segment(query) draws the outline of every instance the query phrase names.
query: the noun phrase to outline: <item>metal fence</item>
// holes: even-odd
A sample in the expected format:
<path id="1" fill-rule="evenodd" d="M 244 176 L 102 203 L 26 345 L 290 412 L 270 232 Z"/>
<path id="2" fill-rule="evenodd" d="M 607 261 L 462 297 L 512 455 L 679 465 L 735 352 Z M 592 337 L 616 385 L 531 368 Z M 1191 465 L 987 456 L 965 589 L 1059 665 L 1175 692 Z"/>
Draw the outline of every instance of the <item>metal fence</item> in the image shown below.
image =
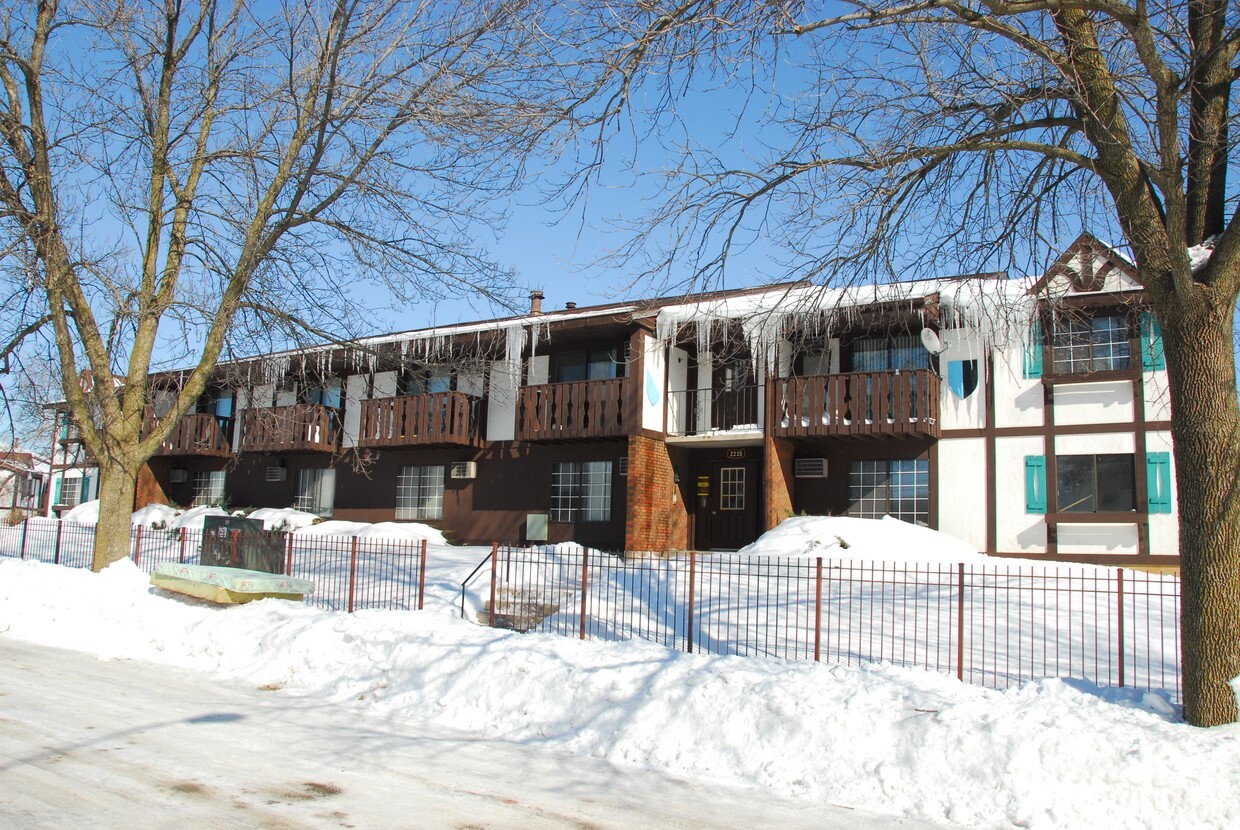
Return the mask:
<path id="1" fill-rule="evenodd" d="M 425 540 L 415 540 L 285 534 L 284 574 L 314 581 L 316 590 L 305 599 L 311 605 L 351 612 L 364 609 L 414 610 L 423 608 L 427 546 Z M 92 567 L 94 547 L 94 526 L 48 519 L 32 519 L 0 530 L 0 555 L 82 568 Z M 131 530 L 130 557 L 139 568 L 149 573 L 158 562 L 200 563 L 203 532 L 189 529 L 159 529 L 136 527 Z M 244 534 L 235 533 L 232 537 L 234 551 L 244 539 Z"/>
<path id="2" fill-rule="evenodd" d="M 1179 579 L 1175 576 L 1088 566 L 1026 566 L 888 563 L 802 558 L 747 557 L 699 553 L 668 557 L 496 546 L 489 560 L 492 580 L 482 620 L 496 626 L 610 640 L 645 639 L 686 651 L 846 663 L 883 662 L 950 673 L 967 682 L 998 688 L 1041 677 L 1079 677 L 1103 686 L 1124 686 L 1165 691 L 1175 702 L 1180 700 L 1179 623 Z"/>

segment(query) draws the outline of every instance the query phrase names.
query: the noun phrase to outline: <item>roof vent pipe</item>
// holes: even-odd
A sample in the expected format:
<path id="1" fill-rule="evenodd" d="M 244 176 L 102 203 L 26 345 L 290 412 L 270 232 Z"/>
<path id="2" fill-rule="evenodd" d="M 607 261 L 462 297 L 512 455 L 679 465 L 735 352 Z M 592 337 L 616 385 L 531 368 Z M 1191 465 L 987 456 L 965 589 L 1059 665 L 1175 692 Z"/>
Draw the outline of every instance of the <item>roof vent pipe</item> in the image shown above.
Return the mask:
<path id="1" fill-rule="evenodd" d="M 569 301 L 565 303 L 565 308 L 569 310 L 575 309 L 578 303 Z"/>
<path id="2" fill-rule="evenodd" d="M 530 300 L 530 315 L 538 315 L 542 313 L 541 306 L 544 295 L 542 291 L 535 290 L 530 292 L 529 296 Z"/>

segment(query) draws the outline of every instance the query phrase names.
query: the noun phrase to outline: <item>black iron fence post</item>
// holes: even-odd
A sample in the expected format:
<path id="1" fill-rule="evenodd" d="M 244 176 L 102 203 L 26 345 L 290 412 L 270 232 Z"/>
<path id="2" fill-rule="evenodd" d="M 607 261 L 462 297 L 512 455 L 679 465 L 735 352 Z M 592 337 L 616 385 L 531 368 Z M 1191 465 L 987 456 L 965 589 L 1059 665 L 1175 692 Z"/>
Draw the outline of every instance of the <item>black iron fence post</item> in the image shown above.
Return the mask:
<path id="1" fill-rule="evenodd" d="M 1117 569 L 1117 576 L 1118 636 L 1118 685 L 1122 688 L 1125 684 L 1125 632 L 1124 609 L 1124 590 L 1123 569 Z"/>
<path id="2" fill-rule="evenodd" d="M 587 598 L 588 586 L 588 550 L 583 547 L 582 552 L 581 583 L 580 620 L 579 633 L 579 639 L 584 640 L 586 635 Z"/>
<path id="3" fill-rule="evenodd" d="M 696 552 L 690 552 L 689 556 L 690 562 L 687 609 L 686 620 L 686 652 L 693 653 L 694 626 L 694 612 L 696 565 Z"/>
<path id="4" fill-rule="evenodd" d="M 357 553 L 358 537 L 354 535 L 351 539 L 350 566 L 347 609 L 350 614 L 354 612 L 356 576 L 357 564 Z"/>
<path id="5" fill-rule="evenodd" d="M 30 520 L 28 517 L 23 523 L 23 528 L 21 540 L 20 555 L 20 559 L 25 559 L 26 552 L 27 538 Z"/>
<path id="6" fill-rule="evenodd" d="M 814 639 L 814 661 L 820 661 L 821 630 L 822 594 L 822 577 L 823 561 L 822 557 L 816 557 L 816 563 L 815 586 L 815 616 Z"/>
<path id="7" fill-rule="evenodd" d="M 964 681 L 964 638 L 965 616 L 965 563 L 958 563 L 958 597 L 957 620 L 957 673 L 958 679 Z"/>
<path id="8" fill-rule="evenodd" d="M 56 532 L 54 556 L 54 564 L 60 564 L 61 542 L 63 526 L 63 521 L 58 520 Z"/>
<path id="9" fill-rule="evenodd" d="M 417 608 L 421 611 L 424 607 L 424 601 L 425 579 L 427 563 L 428 540 L 424 539 L 421 542 L 421 549 L 420 566 L 418 584 L 418 599 Z"/>
<path id="10" fill-rule="evenodd" d="M 498 543 L 493 543 L 491 561 L 491 576 L 489 593 L 488 612 L 488 627 L 494 627 L 495 619 L 496 589 L 496 583 L 498 568 L 497 558 Z"/>

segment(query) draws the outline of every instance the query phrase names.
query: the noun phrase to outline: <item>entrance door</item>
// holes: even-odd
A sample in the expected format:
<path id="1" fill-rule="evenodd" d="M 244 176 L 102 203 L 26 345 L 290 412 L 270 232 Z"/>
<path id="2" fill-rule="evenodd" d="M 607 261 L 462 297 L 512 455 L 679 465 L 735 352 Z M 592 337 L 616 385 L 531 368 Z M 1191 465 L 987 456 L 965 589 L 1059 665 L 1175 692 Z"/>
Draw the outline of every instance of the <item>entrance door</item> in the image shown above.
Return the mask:
<path id="1" fill-rule="evenodd" d="M 760 490 L 757 462 L 738 460 L 702 464 L 698 469 L 695 521 L 695 547 L 704 550 L 735 550 L 757 539 Z"/>

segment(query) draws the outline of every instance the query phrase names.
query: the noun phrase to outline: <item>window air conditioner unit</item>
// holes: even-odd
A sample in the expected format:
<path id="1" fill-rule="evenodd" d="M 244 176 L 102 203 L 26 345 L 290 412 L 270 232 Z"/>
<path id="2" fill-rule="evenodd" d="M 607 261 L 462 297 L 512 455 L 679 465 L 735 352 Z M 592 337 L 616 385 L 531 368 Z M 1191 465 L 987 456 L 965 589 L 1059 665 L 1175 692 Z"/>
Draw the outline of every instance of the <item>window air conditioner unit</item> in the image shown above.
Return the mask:
<path id="1" fill-rule="evenodd" d="M 473 461 L 466 461 L 464 462 L 454 462 L 451 464 L 450 477 L 454 479 L 474 479 L 477 475 L 477 464 Z"/>
<path id="2" fill-rule="evenodd" d="M 798 458 L 794 460 L 794 478 L 826 478 L 828 467 L 826 458 Z"/>
<path id="3" fill-rule="evenodd" d="M 287 476 L 287 469 L 282 466 L 267 466 L 265 473 L 265 482 L 282 482 L 286 480 Z"/>
<path id="4" fill-rule="evenodd" d="M 618 463 L 618 475 L 623 477 L 628 475 L 629 465 L 629 460 L 627 456 L 619 458 Z"/>
<path id="5" fill-rule="evenodd" d="M 188 481 L 188 471 L 184 469 L 174 469 L 169 470 L 169 481 L 172 483 L 184 483 Z"/>

